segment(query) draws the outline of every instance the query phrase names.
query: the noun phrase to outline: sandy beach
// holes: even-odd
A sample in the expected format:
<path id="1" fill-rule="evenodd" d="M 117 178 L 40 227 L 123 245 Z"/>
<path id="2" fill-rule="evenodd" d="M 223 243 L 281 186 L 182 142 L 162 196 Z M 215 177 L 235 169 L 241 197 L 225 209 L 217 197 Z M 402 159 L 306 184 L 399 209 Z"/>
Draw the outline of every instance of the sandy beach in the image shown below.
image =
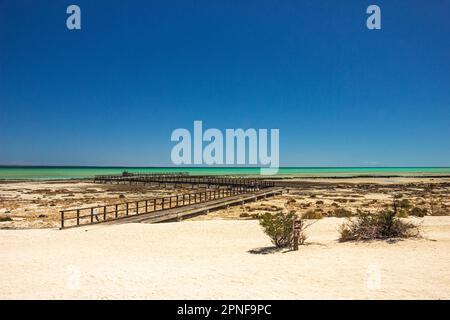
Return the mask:
<path id="1" fill-rule="evenodd" d="M 256 221 L 190 221 L 160 224 L 131 224 L 108 226 L 99 226 L 61 231 L 48 229 L 36 230 L 0 230 L 0 281 L 1 285 L 0 298 L 81 299 L 247 299 L 450 299 L 450 293 L 450 217 L 428 217 L 413 220 L 421 224 L 424 235 L 424 239 L 393 242 L 378 241 L 367 243 L 338 243 L 336 230 L 343 219 L 325 217 L 308 229 L 309 239 L 298 251 L 275 251 Z"/>
<path id="2" fill-rule="evenodd" d="M 59 210 L 71 207 L 108 204 L 187 192 L 193 189 L 156 186 L 107 185 L 95 184 L 87 180 L 35 181 L 17 181 L 0 183 L 0 261 L 0 298 L 13 299 L 227 299 L 450 299 L 450 215 L 450 184 L 448 179 L 409 180 L 401 178 L 387 183 L 379 179 L 353 179 L 313 181 L 306 179 L 289 180 L 284 194 L 267 199 L 215 211 L 180 222 L 153 224 L 135 223 L 91 226 L 59 231 Z M 391 205 L 393 193 L 407 200 L 409 205 L 427 210 L 427 216 L 404 218 L 421 227 L 422 239 L 340 243 L 338 229 L 346 218 L 336 218 L 335 213 L 344 210 L 353 214 L 359 209 L 376 212 Z M 319 214 L 323 219 L 309 221 L 314 223 L 307 230 L 308 239 L 299 251 L 276 250 L 259 225 L 257 218 L 261 213 L 286 210 L 286 203 L 299 214 L 310 213 Z"/>

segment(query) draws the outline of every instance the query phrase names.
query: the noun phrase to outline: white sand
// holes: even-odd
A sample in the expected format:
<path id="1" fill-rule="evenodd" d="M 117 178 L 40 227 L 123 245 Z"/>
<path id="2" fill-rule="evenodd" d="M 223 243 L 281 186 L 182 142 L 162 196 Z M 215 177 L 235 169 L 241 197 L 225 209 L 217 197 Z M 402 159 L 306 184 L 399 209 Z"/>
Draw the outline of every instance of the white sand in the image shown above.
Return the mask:
<path id="1" fill-rule="evenodd" d="M 248 250 L 271 246 L 270 242 L 260 229 L 257 221 L 191 221 L 153 225 L 145 224 L 128 224 L 109 226 L 99 226 L 61 231 L 52 229 L 30 230 L 0 230 L 0 298 L 85 298 L 89 299 L 106 298 L 217 299 L 305 299 L 312 298 L 389 299 L 393 298 L 406 299 L 450 299 L 450 217 L 427 217 L 416 221 L 423 221 L 422 229 L 428 239 L 400 241 L 396 243 L 376 242 L 359 244 L 336 242 L 337 235 L 336 228 L 343 220 L 334 218 L 323 219 L 309 229 L 309 245 L 301 247 L 297 252 L 279 252 L 268 254 L 251 254 Z"/>

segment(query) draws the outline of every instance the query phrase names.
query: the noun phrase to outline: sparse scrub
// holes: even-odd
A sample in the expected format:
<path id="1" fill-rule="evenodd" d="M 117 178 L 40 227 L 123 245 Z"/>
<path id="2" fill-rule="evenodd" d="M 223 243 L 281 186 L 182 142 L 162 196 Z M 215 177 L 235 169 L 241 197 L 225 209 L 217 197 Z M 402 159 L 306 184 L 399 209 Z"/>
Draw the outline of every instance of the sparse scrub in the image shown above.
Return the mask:
<path id="1" fill-rule="evenodd" d="M 287 202 L 288 205 L 292 205 L 296 204 L 297 201 L 293 198 L 290 198 Z"/>
<path id="2" fill-rule="evenodd" d="M 239 217 L 242 218 L 257 219 L 259 218 L 259 214 L 255 213 L 249 214 L 251 213 L 243 212 L 241 213 L 240 213 Z"/>
<path id="3" fill-rule="evenodd" d="M 13 221 L 12 218 L 8 217 L 0 217 L 0 222 L 4 222 Z"/>
<path id="4" fill-rule="evenodd" d="M 250 212 L 257 211 L 266 211 L 275 212 L 283 210 L 283 208 L 275 205 L 267 205 L 261 204 L 258 206 L 246 206 L 245 209 Z"/>
<path id="5" fill-rule="evenodd" d="M 358 214 L 355 220 L 350 219 L 340 227 L 340 237 L 339 241 L 343 242 L 348 241 L 360 241 L 380 239 L 419 237 L 419 232 L 418 227 L 414 224 L 402 221 L 397 216 L 397 208 L 395 204 L 393 210 L 385 210 L 375 214 L 365 212 L 358 210 Z"/>
<path id="6" fill-rule="evenodd" d="M 333 210 L 332 215 L 332 216 L 337 217 L 350 217 L 354 214 L 351 211 L 344 208 L 337 208 Z"/>
<path id="7" fill-rule="evenodd" d="M 397 202 L 399 203 L 397 204 L 399 208 L 405 209 L 407 210 L 411 208 L 412 206 L 409 201 L 408 199 L 403 199 Z"/>
<path id="8" fill-rule="evenodd" d="M 436 207 L 436 205 L 433 209 L 432 215 L 435 216 L 445 216 L 449 215 L 449 211 L 441 207 Z"/>
<path id="9" fill-rule="evenodd" d="M 302 214 L 302 218 L 305 219 L 322 219 L 323 217 L 323 212 L 320 210 L 309 210 Z"/>
<path id="10" fill-rule="evenodd" d="M 409 215 L 419 217 L 425 217 L 423 216 L 427 215 L 427 210 L 423 208 L 418 207 L 414 207 L 409 211 Z"/>

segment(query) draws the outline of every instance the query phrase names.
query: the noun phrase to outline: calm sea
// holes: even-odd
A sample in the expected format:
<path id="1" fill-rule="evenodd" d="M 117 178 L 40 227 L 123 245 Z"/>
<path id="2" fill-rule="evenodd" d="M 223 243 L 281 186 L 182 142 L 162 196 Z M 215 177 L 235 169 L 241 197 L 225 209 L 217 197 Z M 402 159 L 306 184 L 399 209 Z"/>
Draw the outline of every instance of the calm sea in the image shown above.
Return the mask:
<path id="1" fill-rule="evenodd" d="M 119 174 L 126 170 L 129 172 L 143 172 L 147 173 L 158 172 L 187 172 L 192 175 L 259 175 L 259 168 L 216 168 L 212 167 L 206 168 L 183 168 L 179 167 L 175 168 L 163 167 L 60 167 L 18 167 L 0 166 L 0 179 L 35 179 L 39 180 L 48 179 L 61 179 L 90 178 L 95 175 L 106 174 Z M 279 170 L 278 175 L 283 176 L 316 177 L 333 177 L 340 176 L 344 177 L 353 176 L 415 176 L 450 175 L 450 167 L 284 167 Z"/>

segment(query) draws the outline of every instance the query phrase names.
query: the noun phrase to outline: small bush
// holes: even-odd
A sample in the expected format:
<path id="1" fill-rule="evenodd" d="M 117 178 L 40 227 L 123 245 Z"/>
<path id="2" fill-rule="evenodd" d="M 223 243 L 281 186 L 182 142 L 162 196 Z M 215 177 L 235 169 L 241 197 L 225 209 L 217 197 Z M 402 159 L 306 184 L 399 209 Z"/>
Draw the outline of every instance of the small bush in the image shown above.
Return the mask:
<path id="1" fill-rule="evenodd" d="M 394 211 L 384 211 L 374 214 L 359 211 L 356 220 L 349 220 L 340 227 L 340 237 L 339 241 L 343 242 L 348 241 L 358 241 L 395 238 L 406 238 L 419 236 L 419 232 L 418 227 L 410 223 L 402 221 L 396 216 L 397 212 L 394 207 Z"/>
<path id="2" fill-rule="evenodd" d="M 425 217 L 423 216 L 427 215 L 427 210 L 423 208 L 417 207 L 413 207 L 409 212 L 410 215 L 418 217 Z"/>
<path id="3" fill-rule="evenodd" d="M 409 201 L 408 199 L 403 199 L 397 202 L 399 203 L 397 204 L 399 208 L 408 209 L 410 209 L 412 206 Z"/>
<path id="4" fill-rule="evenodd" d="M 14 221 L 11 219 L 13 218 L 7 217 L 0 217 L 0 222 Z"/>
<path id="5" fill-rule="evenodd" d="M 291 205 L 296 204 L 297 201 L 293 198 L 290 198 L 286 203 L 287 205 Z"/>
<path id="6" fill-rule="evenodd" d="M 287 213 L 271 213 L 267 212 L 259 217 L 259 222 L 262 227 L 264 231 L 271 239 L 273 243 L 278 247 L 290 247 L 293 243 L 293 222 L 297 216 L 293 212 Z"/>
<path id="7" fill-rule="evenodd" d="M 317 200 L 319 201 L 316 201 L 316 205 L 322 205 L 325 203 L 321 200 Z"/>
<path id="8" fill-rule="evenodd" d="M 322 219 L 323 217 L 323 212 L 318 210 L 309 210 L 302 214 L 302 218 L 305 219 Z"/>
<path id="9" fill-rule="evenodd" d="M 397 217 L 400 218 L 407 218 L 409 214 L 408 212 L 409 211 L 403 208 L 399 208 L 401 209 L 398 209 L 397 213 Z"/>
<path id="10" fill-rule="evenodd" d="M 354 214 L 351 211 L 344 208 L 337 208 L 333 210 L 332 215 L 332 216 L 337 217 L 350 217 Z"/>

